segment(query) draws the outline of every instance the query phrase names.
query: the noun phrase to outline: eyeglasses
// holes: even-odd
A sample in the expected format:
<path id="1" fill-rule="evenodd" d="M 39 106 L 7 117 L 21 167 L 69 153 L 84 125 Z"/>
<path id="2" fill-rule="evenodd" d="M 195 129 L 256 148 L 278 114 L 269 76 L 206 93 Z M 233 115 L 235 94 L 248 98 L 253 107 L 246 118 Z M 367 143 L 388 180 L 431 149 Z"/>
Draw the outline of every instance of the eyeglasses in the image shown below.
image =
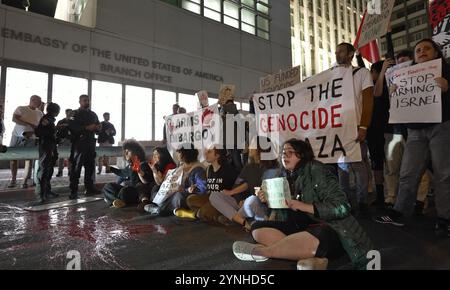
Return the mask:
<path id="1" fill-rule="evenodd" d="M 295 154 L 296 154 L 296 152 L 292 150 L 283 150 L 282 153 L 283 156 L 290 157 Z"/>

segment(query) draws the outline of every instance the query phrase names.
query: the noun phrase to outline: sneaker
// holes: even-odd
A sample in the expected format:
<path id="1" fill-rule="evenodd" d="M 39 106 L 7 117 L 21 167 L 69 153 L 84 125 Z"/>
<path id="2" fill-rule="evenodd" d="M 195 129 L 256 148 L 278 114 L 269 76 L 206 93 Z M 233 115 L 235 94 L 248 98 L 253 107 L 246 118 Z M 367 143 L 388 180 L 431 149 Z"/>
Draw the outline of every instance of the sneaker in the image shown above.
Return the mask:
<path id="1" fill-rule="evenodd" d="M 185 218 L 195 220 L 196 218 L 196 213 L 195 211 L 186 209 L 178 208 L 179 209 L 174 209 L 173 214 L 174 212 L 174 215 L 181 218 Z"/>
<path id="2" fill-rule="evenodd" d="M 298 261 L 297 264 L 297 270 L 326 270 L 328 265 L 328 259 L 326 258 L 309 258 L 307 259 L 303 259 Z"/>
<path id="3" fill-rule="evenodd" d="M 122 208 L 126 206 L 126 204 L 123 200 L 117 199 L 115 199 L 112 204 L 113 207 L 116 208 Z"/>
<path id="4" fill-rule="evenodd" d="M 438 219 L 435 225 L 435 233 L 438 238 L 443 238 L 450 237 L 450 221 L 447 219 L 438 218 Z"/>
<path id="5" fill-rule="evenodd" d="M 85 191 L 85 195 L 87 196 L 91 196 L 101 194 L 101 191 L 95 188 L 95 187 L 93 188 L 88 189 Z"/>
<path id="6" fill-rule="evenodd" d="M 143 200 L 139 203 L 137 207 L 138 211 L 142 212 L 145 211 L 144 208 L 146 205 L 151 203 L 150 200 L 146 199 L 144 200 Z"/>
<path id="7" fill-rule="evenodd" d="M 387 215 L 379 216 L 375 218 L 374 217 L 374 221 L 379 223 L 386 224 L 391 224 L 395 226 L 404 226 L 405 224 L 403 220 L 402 219 L 402 214 L 393 210 Z"/>
<path id="8" fill-rule="evenodd" d="M 249 261 L 262 262 L 268 260 L 268 258 L 266 257 L 261 256 L 257 255 L 252 255 L 252 253 L 255 248 L 261 246 L 257 244 L 254 244 L 242 241 L 237 241 L 235 242 L 234 242 L 232 247 L 233 251 L 233 254 L 240 260 L 245 261 Z"/>
<path id="9" fill-rule="evenodd" d="M 8 188 L 15 188 L 16 186 L 16 181 L 11 181 L 8 186 Z"/>
<path id="10" fill-rule="evenodd" d="M 158 205 L 151 203 L 149 204 L 148 204 L 144 206 L 144 210 L 149 213 L 153 216 L 155 216 L 159 215 L 159 213 L 160 209 Z"/>

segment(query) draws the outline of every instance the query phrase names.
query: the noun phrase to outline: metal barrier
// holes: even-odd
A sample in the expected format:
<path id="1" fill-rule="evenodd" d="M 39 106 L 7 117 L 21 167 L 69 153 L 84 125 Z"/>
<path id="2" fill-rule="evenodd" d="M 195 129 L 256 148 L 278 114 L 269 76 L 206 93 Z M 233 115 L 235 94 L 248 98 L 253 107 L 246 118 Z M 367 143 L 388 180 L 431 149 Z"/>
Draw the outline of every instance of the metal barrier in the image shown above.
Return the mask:
<path id="1" fill-rule="evenodd" d="M 8 147 L 6 152 L 0 154 L 0 161 L 21 160 L 30 160 L 39 158 L 38 147 Z M 105 156 L 106 157 L 122 157 L 123 155 L 122 146 L 113 146 L 109 147 L 96 147 L 97 157 Z M 59 158 L 70 158 L 70 146 L 62 146 L 58 148 Z M 145 146 L 144 148 L 147 155 L 151 155 L 155 146 Z"/>

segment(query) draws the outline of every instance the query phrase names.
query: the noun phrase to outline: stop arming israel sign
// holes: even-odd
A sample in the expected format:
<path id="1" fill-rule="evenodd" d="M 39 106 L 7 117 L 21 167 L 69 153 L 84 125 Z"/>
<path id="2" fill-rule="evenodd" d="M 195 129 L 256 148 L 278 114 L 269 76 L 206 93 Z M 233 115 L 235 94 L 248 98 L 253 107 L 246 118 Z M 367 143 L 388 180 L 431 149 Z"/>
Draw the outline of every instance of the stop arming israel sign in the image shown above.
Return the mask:
<path id="1" fill-rule="evenodd" d="M 285 141 L 291 138 L 306 140 L 311 144 L 317 159 L 325 163 L 354 162 L 361 161 L 361 152 L 359 144 L 355 141 L 357 137 L 357 127 L 352 68 L 336 67 L 312 77 L 304 82 L 285 89 L 270 93 L 256 94 L 254 98 L 258 133 L 261 136 L 267 136 L 275 143 L 280 145 Z"/>
<path id="2" fill-rule="evenodd" d="M 388 80 L 389 85 L 396 85 L 396 90 L 390 94 L 390 114 L 389 123 L 440 123 L 442 119 L 441 89 L 436 85 L 435 78 L 440 77 L 442 73 L 442 61 L 440 58 L 430 61 L 403 68 L 396 69 L 386 75 Z"/>

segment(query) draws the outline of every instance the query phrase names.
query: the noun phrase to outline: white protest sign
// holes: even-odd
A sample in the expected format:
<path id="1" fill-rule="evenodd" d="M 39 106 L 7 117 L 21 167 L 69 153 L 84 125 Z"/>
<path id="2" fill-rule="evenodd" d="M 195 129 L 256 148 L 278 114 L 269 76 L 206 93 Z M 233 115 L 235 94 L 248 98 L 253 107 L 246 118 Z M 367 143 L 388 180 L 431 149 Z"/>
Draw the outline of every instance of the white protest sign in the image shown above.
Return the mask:
<path id="1" fill-rule="evenodd" d="M 199 159 L 201 162 L 204 158 L 204 150 L 215 144 L 219 144 L 221 135 L 220 118 L 218 110 L 218 104 L 215 104 L 193 112 L 183 114 L 171 115 L 166 118 L 166 125 L 167 147 L 172 156 L 174 156 L 174 152 L 182 145 L 188 143 L 193 144 L 195 148 L 199 150 Z"/>
<path id="2" fill-rule="evenodd" d="M 388 87 L 392 85 L 393 83 L 393 76 L 395 72 L 396 71 L 402 68 L 408 67 L 411 66 L 413 61 L 411 59 L 410 61 L 406 61 L 395 65 L 387 69 L 385 75 Z"/>
<path id="3" fill-rule="evenodd" d="M 300 82 L 300 65 L 290 69 L 276 74 L 272 74 L 265 77 L 260 78 L 260 92 L 263 93 L 277 91 L 285 88 L 290 87 Z"/>
<path id="4" fill-rule="evenodd" d="M 367 11 L 372 13 L 366 13 L 363 20 L 361 32 L 360 37 L 358 43 L 358 47 L 361 47 L 373 40 L 374 40 L 386 34 L 388 25 L 390 21 L 393 8 L 395 0 L 376 0 L 378 3 L 377 8 L 372 11 L 369 10 Z"/>
<path id="5" fill-rule="evenodd" d="M 273 209 L 288 208 L 287 201 L 291 199 L 291 195 L 288 180 L 284 177 L 280 177 L 278 178 L 266 179 L 262 181 L 261 188 L 265 195 L 266 199 L 268 203 L 268 207 Z"/>
<path id="6" fill-rule="evenodd" d="M 435 78 L 441 76 L 442 72 L 442 63 L 441 59 L 437 59 L 430 61 L 399 69 L 390 74 L 389 78 L 397 88 L 390 96 L 390 116 L 389 123 L 440 123 L 442 120 L 441 89 L 436 84 Z"/>
<path id="7" fill-rule="evenodd" d="M 181 185 L 183 178 L 183 169 L 182 167 L 178 167 L 167 172 L 166 177 L 160 187 L 154 199 L 153 198 L 153 203 L 160 205 L 168 198 L 177 191 L 182 184 Z"/>
<path id="8" fill-rule="evenodd" d="M 352 162 L 361 161 L 361 151 L 359 145 L 356 141 L 357 135 L 357 126 L 352 68 L 336 67 L 312 77 L 307 80 L 292 87 L 272 93 L 256 94 L 254 98 L 258 135 L 270 137 L 271 141 L 279 145 L 290 138 L 296 138 L 309 141 L 317 159 L 325 163 Z"/>

